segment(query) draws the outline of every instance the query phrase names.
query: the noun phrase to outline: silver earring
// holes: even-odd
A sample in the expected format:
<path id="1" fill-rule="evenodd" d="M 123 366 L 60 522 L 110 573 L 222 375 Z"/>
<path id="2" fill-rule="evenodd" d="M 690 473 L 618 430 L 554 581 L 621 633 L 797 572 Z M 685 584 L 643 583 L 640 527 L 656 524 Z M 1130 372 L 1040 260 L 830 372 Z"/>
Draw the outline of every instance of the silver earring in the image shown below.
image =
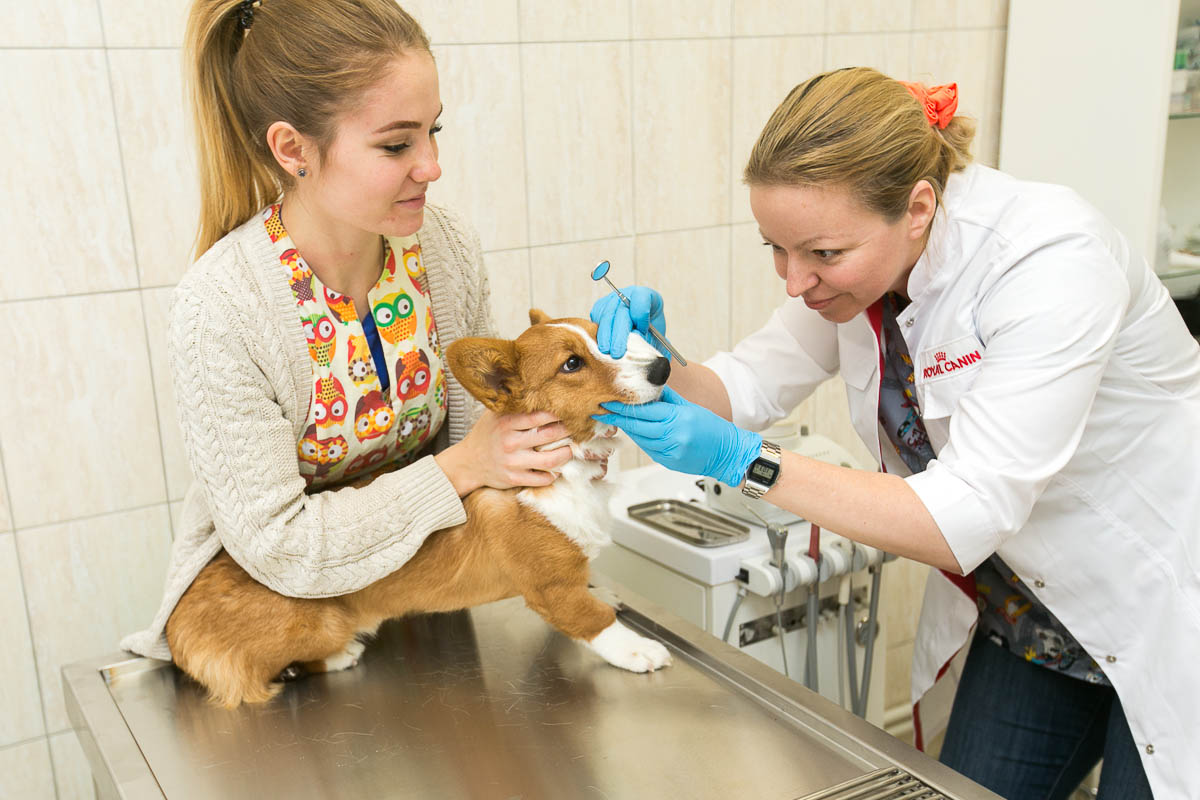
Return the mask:
<path id="1" fill-rule="evenodd" d="M 307 175 L 307 171 L 305 168 L 301 167 L 298 171 L 298 177 L 302 178 L 306 176 Z"/>

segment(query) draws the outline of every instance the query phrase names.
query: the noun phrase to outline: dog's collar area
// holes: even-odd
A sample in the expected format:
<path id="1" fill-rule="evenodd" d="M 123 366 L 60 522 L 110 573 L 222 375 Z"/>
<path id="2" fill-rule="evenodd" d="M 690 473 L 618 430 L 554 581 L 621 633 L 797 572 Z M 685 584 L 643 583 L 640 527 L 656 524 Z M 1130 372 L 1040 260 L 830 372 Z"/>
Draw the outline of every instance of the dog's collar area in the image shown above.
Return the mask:
<path id="1" fill-rule="evenodd" d="M 599 473 L 591 476 L 591 480 L 599 480 L 606 477 L 608 460 L 615 448 L 614 438 L 617 431 L 615 426 L 597 424 L 596 435 L 582 443 L 577 443 L 568 437 L 533 448 L 539 452 L 552 450 L 565 445 L 570 447 L 574 460 L 599 466 Z M 551 471 L 557 476 L 563 476 L 563 468 Z"/>
<path id="2" fill-rule="evenodd" d="M 600 473 L 592 478 L 592 480 L 600 480 L 606 477 L 609 454 L 586 453 L 584 457 L 586 461 L 598 463 L 600 467 Z"/>

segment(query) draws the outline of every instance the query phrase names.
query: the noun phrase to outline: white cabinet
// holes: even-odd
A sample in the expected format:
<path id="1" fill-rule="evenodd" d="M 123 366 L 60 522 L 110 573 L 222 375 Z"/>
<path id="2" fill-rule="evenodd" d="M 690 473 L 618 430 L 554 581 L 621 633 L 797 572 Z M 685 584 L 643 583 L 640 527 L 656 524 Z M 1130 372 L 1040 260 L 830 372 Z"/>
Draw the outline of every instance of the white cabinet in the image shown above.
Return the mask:
<path id="1" fill-rule="evenodd" d="M 1103 212 L 1153 264 L 1166 149 L 1172 58 L 1180 9 L 1179 0 L 1148 0 L 1136 3 L 1119 0 L 1010 0 L 999 156 L 999 169 L 1021 178 L 1070 185 Z"/>

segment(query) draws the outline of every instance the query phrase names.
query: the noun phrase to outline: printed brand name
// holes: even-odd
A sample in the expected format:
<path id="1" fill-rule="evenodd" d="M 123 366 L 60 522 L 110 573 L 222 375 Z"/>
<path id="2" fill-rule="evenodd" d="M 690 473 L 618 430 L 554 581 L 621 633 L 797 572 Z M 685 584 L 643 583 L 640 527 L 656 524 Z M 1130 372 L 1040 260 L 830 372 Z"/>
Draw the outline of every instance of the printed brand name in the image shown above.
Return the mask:
<path id="1" fill-rule="evenodd" d="M 981 360 L 981 356 L 978 350 L 954 359 L 947 359 L 944 352 L 936 352 L 935 357 L 935 364 L 923 368 L 922 378 L 927 379 L 946 374 L 953 371 L 965 368 L 974 364 Z"/>

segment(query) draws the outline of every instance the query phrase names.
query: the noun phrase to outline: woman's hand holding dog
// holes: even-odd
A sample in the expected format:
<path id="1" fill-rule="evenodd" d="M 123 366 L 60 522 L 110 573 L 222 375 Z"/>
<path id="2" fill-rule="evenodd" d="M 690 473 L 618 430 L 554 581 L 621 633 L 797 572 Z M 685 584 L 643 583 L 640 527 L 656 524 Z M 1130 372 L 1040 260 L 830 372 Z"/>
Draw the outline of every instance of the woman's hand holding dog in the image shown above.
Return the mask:
<path id="1" fill-rule="evenodd" d="M 551 484 L 556 476 L 552 473 L 571 459 L 571 449 L 565 445 L 540 453 L 535 448 L 564 439 L 568 431 L 553 415 L 546 412 L 502 415 L 486 410 L 465 438 L 434 457 L 461 497 L 480 487 L 504 489 L 520 486 L 542 486 Z"/>

